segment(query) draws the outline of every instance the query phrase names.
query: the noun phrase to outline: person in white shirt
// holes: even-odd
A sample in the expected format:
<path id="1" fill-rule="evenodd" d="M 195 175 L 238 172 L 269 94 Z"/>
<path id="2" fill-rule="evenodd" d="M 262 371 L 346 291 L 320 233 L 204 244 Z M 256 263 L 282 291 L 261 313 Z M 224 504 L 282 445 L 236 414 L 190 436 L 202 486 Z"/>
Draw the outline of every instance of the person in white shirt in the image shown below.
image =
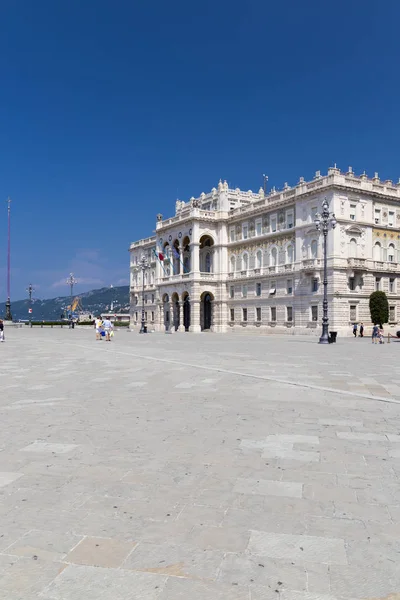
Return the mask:
<path id="1" fill-rule="evenodd" d="M 103 329 L 103 322 L 100 316 L 98 316 L 95 321 L 96 335 L 96 340 L 101 340 L 102 338 L 101 333 Z"/>
<path id="2" fill-rule="evenodd" d="M 109 319 L 107 316 L 103 322 L 103 327 L 106 334 L 106 341 L 111 341 L 111 333 L 113 329 L 113 327 L 112 323 Z"/>

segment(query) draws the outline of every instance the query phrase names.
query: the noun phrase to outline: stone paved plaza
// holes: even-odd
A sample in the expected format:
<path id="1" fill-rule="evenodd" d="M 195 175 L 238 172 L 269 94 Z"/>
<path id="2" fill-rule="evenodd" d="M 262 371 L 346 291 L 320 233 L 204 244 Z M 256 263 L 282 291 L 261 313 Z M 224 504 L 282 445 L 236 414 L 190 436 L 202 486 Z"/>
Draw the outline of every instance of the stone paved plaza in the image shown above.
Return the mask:
<path id="1" fill-rule="evenodd" d="M 312 338 L 239 336 L 210 334 L 140 335 L 118 330 L 112 343 L 96 342 L 93 330 L 43 329 L 6 329 L 7 343 L 1 344 L 0 533 L 0 600 L 312 600 L 400 598 L 400 343 L 373 346 L 370 339 L 347 339 L 323 348 Z"/>

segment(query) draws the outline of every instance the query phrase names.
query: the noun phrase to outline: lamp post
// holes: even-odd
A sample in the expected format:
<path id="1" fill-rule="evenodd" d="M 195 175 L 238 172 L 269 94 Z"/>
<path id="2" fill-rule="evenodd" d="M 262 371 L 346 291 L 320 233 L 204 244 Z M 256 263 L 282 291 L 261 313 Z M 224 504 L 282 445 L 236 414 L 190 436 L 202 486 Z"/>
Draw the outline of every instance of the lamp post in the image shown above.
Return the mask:
<path id="1" fill-rule="evenodd" d="M 329 226 L 333 229 L 335 228 L 337 222 L 334 213 L 330 213 L 329 208 L 329 204 L 326 198 L 325 198 L 322 205 L 322 214 L 316 214 L 314 220 L 317 231 L 322 231 L 324 238 L 324 275 L 323 284 L 324 288 L 323 307 L 322 330 L 322 334 L 319 340 L 319 344 L 329 344 L 329 338 L 328 329 L 329 321 L 328 317 L 327 280 L 327 237 Z"/>
<path id="2" fill-rule="evenodd" d="M 11 266 L 11 223 L 10 219 L 11 215 L 10 216 L 11 210 L 11 200 L 9 197 L 6 201 L 8 206 L 7 214 L 8 218 L 8 234 L 7 257 L 7 299 L 5 305 L 5 321 L 12 321 L 11 307 L 10 294 L 10 288 Z"/>
<path id="3" fill-rule="evenodd" d="M 35 291 L 32 285 L 33 284 L 29 284 L 28 288 L 26 288 L 27 293 L 28 291 L 29 301 L 29 325 L 32 326 L 32 293 Z"/>
<path id="4" fill-rule="evenodd" d="M 78 283 L 76 279 L 74 277 L 73 273 L 70 273 L 70 274 L 67 280 L 66 279 L 66 284 L 69 285 L 70 289 L 70 305 L 71 321 L 72 319 L 72 315 L 73 295 L 73 291 L 74 285 Z"/>
<path id="5" fill-rule="evenodd" d="M 146 269 L 149 267 L 147 260 L 147 258 L 143 255 L 140 261 L 140 268 L 142 272 L 142 306 L 141 327 L 139 333 L 142 334 L 147 333 L 147 329 L 145 323 L 144 299 L 144 277 Z"/>

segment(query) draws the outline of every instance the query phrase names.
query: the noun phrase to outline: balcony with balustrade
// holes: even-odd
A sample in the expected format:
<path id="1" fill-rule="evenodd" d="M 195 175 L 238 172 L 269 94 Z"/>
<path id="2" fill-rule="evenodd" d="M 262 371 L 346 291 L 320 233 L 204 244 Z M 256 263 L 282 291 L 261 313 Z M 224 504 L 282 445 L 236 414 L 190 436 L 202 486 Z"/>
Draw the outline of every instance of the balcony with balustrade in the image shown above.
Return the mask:
<path id="1" fill-rule="evenodd" d="M 302 270 L 306 272 L 307 273 L 312 273 L 322 268 L 322 260 L 318 258 L 312 258 L 310 259 L 306 259 L 302 260 L 301 266 Z"/>

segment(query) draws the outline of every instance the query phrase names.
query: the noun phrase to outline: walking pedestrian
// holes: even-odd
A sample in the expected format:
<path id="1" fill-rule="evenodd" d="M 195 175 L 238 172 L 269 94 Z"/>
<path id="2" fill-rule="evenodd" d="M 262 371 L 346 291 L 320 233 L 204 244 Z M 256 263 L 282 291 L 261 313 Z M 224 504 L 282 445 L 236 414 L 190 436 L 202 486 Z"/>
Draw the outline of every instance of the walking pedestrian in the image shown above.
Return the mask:
<path id="1" fill-rule="evenodd" d="M 377 324 L 376 323 L 373 327 L 372 332 L 372 343 L 374 344 L 378 343 L 378 336 L 379 328 Z"/>
<path id="2" fill-rule="evenodd" d="M 358 329 L 357 323 L 354 323 L 353 328 L 353 334 L 356 339 L 357 336 L 357 327 Z"/>
<path id="3" fill-rule="evenodd" d="M 364 327 L 362 321 L 360 324 L 359 338 L 360 336 L 361 338 L 365 336 L 363 336 L 364 331 Z"/>
<path id="4" fill-rule="evenodd" d="M 4 342 L 5 341 L 4 334 L 4 324 L 3 320 L 0 319 L 0 342 Z"/>
<path id="5" fill-rule="evenodd" d="M 108 317 L 107 316 L 103 322 L 103 326 L 106 336 L 105 335 L 106 341 L 111 341 L 111 333 L 113 329 L 113 327 L 112 323 Z"/>

